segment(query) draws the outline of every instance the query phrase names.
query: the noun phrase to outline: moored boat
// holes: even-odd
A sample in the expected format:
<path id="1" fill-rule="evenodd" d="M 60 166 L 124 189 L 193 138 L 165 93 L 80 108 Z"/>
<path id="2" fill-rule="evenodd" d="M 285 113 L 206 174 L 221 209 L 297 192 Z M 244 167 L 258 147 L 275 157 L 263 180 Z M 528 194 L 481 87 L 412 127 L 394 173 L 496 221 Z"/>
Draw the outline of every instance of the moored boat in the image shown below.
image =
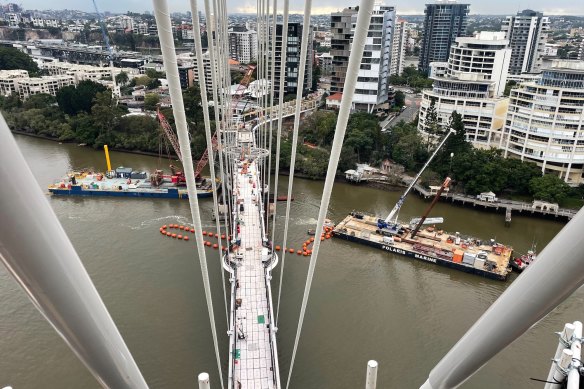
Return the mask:
<path id="1" fill-rule="evenodd" d="M 525 270 L 528 266 L 536 260 L 537 255 L 534 250 L 530 250 L 525 254 L 514 258 L 510 261 L 510 265 L 512 269 L 520 273 Z"/>

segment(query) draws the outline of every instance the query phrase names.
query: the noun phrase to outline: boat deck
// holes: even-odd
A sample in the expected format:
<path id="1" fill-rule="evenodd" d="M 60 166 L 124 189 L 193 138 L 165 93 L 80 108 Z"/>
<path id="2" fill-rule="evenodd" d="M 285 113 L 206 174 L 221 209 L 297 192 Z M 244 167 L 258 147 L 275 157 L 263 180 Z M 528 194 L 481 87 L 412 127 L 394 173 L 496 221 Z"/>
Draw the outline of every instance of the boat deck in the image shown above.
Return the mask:
<path id="1" fill-rule="evenodd" d="M 456 251 L 475 255 L 482 252 L 487 254 L 488 261 L 496 263 L 496 268 L 491 271 L 504 277 L 510 272 L 509 263 L 512 253 L 512 248 L 499 244 L 491 246 L 488 241 L 478 241 L 477 239 L 461 237 L 459 244 L 447 241 L 455 235 L 437 230 L 429 232 L 427 228 L 422 228 L 414 239 L 411 239 L 410 229 L 406 227 L 406 232 L 396 236 L 400 239 L 391 243 L 394 248 L 418 253 L 452 261 L 447 257 Z M 348 215 L 345 219 L 336 225 L 335 231 L 366 240 L 381 245 L 385 245 L 384 236 L 377 233 L 377 217 L 365 215 L 360 219 L 352 215 Z"/>
<path id="2" fill-rule="evenodd" d="M 271 310 L 271 294 L 268 290 L 269 286 L 269 272 L 263 260 L 268 256 L 268 249 L 264 247 L 264 230 L 261 218 L 261 198 L 258 192 L 259 184 L 255 162 L 251 162 L 246 169 L 239 168 L 235 180 L 236 220 L 239 220 L 240 232 L 236 236 L 241 242 L 231 255 L 235 264 L 234 274 L 236 286 L 232 296 L 236 301 L 232 306 L 231 318 L 235 328 L 232 335 L 232 373 L 234 389 L 266 389 L 277 388 L 277 366 L 273 358 L 275 354 L 275 336 L 271 342 L 270 324 Z"/>
<path id="3" fill-rule="evenodd" d="M 153 186 L 148 177 L 140 179 L 116 178 L 107 178 L 104 174 L 96 173 L 80 172 L 82 173 L 74 173 L 76 181 L 74 186 L 70 181 L 70 175 L 49 186 L 49 191 L 56 194 L 99 195 L 110 195 L 115 196 L 127 194 L 130 195 L 139 195 L 142 197 L 168 197 L 169 190 L 176 192 L 176 197 L 181 198 L 188 198 L 188 193 L 185 186 L 180 186 L 173 182 L 167 175 L 159 186 Z M 197 192 L 199 197 L 205 197 L 201 195 L 212 193 L 212 188 L 211 181 L 207 179 L 197 184 Z"/>

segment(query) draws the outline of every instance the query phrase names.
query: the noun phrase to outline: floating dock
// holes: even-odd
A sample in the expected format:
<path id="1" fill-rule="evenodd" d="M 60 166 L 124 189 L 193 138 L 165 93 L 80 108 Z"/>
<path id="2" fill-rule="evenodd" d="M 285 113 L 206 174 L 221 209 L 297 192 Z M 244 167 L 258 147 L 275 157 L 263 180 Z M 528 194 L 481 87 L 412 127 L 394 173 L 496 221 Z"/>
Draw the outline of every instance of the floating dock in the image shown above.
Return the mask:
<path id="1" fill-rule="evenodd" d="M 402 226 L 394 236 L 386 236 L 381 234 L 377 226 L 377 217 L 357 213 L 353 213 L 336 225 L 333 231 L 335 237 L 371 246 L 389 252 L 450 268 L 496 280 L 505 280 L 511 271 L 509 264 L 512 254 L 512 248 L 499 244 L 493 244 L 489 241 L 480 241 L 474 238 L 459 236 L 436 230 L 431 227 L 421 230 L 414 239 L 409 238 L 411 230 L 407 227 Z"/>

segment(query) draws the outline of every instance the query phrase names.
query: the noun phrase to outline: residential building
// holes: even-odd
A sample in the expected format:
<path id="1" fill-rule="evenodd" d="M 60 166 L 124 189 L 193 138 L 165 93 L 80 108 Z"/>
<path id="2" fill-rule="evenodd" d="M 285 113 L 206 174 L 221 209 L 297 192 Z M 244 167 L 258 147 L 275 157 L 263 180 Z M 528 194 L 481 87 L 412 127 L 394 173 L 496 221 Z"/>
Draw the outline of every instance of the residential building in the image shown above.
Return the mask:
<path id="1" fill-rule="evenodd" d="M 63 87 L 76 84 L 75 83 L 74 77 L 69 75 L 56 75 L 54 76 L 44 76 L 37 78 L 22 78 L 17 81 L 18 92 L 19 96 L 22 100 L 26 100 L 29 96 L 44 93 L 54 96 L 56 95 L 57 91 Z"/>
<path id="2" fill-rule="evenodd" d="M 6 13 L 6 18 L 10 27 L 18 27 L 20 22 L 21 22 L 20 14 L 16 13 L 8 13 L 7 15 Z"/>
<path id="3" fill-rule="evenodd" d="M 136 34 L 143 35 L 147 35 L 149 32 L 149 27 L 147 23 L 143 22 L 139 23 L 134 23 L 133 26 L 133 33 Z"/>
<path id="4" fill-rule="evenodd" d="M 132 17 L 123 15 L 125 16 L 121 16 L 120 21 L 119 19 L 120 26 L 123 30 L 128 31 L 133 31 L 134 27 L 134 20 Z"/>
<path id="5" fill-rule="evenodd" d="M 333 94 L 332 94 L 326 98 L 326 108 L 329 109 L 339 110 L 340 108 L 342 97 L 342 93 L 338 92 Z"/>
<path id="6" fill-rule="evenodd" d="M 321 74 L 324 75 L 329 75 L 331 72 L 333 68 L 332 62 L 333 60 L 333 56 L 329 53 L 324 53 L 318 54 L 317 53 L 315 57 L 319 67 L 321 68 Z"/>
<path id="7" fill-rule="evenodd" d="M 14 93 L 18 93 L 18 81 L 20 80 L 29 78 L 28 71 L 24 70 L 0 70 L 0 95 L 4 96 L 8 96 Z"/>
<path id="8" fill-rule="evenodd" d="M 556 57 L 557 55 L 558 50 L 561 46 L 558 44 L 556 44 L 546 43 L 542 54 L 546 57 Z"/>
<path id="9" fill-rule="evenodd" d="M 509 109 L 500 146 L 504 151 L 504 156 L 520 158 L 522 160 L 534 162 L 541 168 L 542 173 L 555 173 L 568 184 L 576 185 L 584 183 L 584 62 L 575 60 L 555 60 L 550 69 L 545 69 L 538 80 L 523 83 L 511 90 Z"/>
<path id="10" fill-rule="evenodd" d="M 352 104 L 354 109 L 369 112 L 373 112 L 376 106 L 387 103 L 390 99 L 389 74 L 392 57 L 393 35 L 396 18 L 395 7 L 375 4 L 372 12 L 369 30 L 361 63 Z M 354 17 L 356 23 L 356 14 Z"/>
<path id="11" fill-rule="evenodd" d="M 331 93 L 342 92 L 344 86 L 350 51 L 350 47 L 353 35 L 353 17 L 356 17 L 358 11 L 353 7 L 349 7 L 340 12 L 331 14 L 331 30 L 332 34 L 331 43 L 331 49 L 330 53 L 333 57 L 332 61 L 331 84 Z"/>
<path id="12" fill-rule="evenodd" d="M 395 29 L 400 32 L 400 28 L 396 28 L 396 18 L 395 7 L 375 3 L 372 13 L 369 30 L 365 45 L 352 104 L 354 109 L 372 112 L 377 105 L 388 103 L 390 96 L 390 89 L 388 82 L 392 63 L 396 72 L 400 65 L 403 69 L 403 56 L 396 52 L 405 50 L 403 43 L 405 39 L 397 42 L 394 38 Z M 332 67 L 331 84 L 331 93 L 342 93 L 345 79 L 358 10 L 350 7 L 345 9 L 341 12 L 331 14 L 331 28 L 333 35 L 331 42 Z"/>
<path id="13" fill-rule="evenodd" d="M 296 93 L 299 85 L 299 68 L 301 49 L 303 26 L 297 22 L 288 22 L 287 41 L 287 46 L 284 94 L 292 94 Z M 310 25 L 308 36 L 307 55 L 305 67 L 305 76 L 302 82 L 303 87 L 303 91 L 311 90 L 312 86 L 313 56 L 313 37 L 312 39 L 313 31 Z M 275 79 L 279 80 L 281 72 L 281 58 L 282 36 L 283 24 L 279 23 L 276 26 Z M 276 94 L 279 94 L 279 82 L 276 82 L 274 86 Z"/>
<path id="14" fill-rule="evenodd" d="M 258 42 L 258 37 L 257 32 L 253 30 L 249 30 L 244 26 L 233 26 L 228 31 L 230 56 L 241 63 L 249 63 L 257 60 Z"/>
<path id="15" fill-rule="evenodd" d="M 420 108 L 418 130 L 425 134 L 431 133 L 431 124 L 428 119 L 428 113 L 433 105 L 437 115 L 438 125 L 446 126 L 453 111 L 457 111 L 461 115 L 465 125 L 466 139 L 476 147 L 489 147 L 498 145 L 508 106 L 508 98 L 501 97 L 505 88 L 509 63 L 512 51 L 507 47 L 508 43 L 503 32 L 481 32 L 472 37 L 459 37 L 451 48 L 447 66 L 442 63 L 433 63 L 432 68 L 433 89 L 424 91 Z"/>
<path id="16" fill-rule="evenodd" d="M 51 75 L 68 75 L 73 76 L 76 84 L 82 81 L 87 80 L 98 82 L 104 79 L 112 78 L 112 73 L 114 76 L 122 72 L 128 73 L 130 80 L 133 75 L 139 75 L 139 69 L 127 68 L 119 68 L 101 67 L 88 65 L 84 65 L 54 61 L 43 64 L 43 68 Z"/>
<path id="17" fill-rule="evenodd" d="M 470 9 L 470 4 L 459 4 L 455 1 L 451 0 L 439 0 L 432 4 L 426 4 L 423 32 L 423 37 L 421 45 L 418 69 L 426 73 L 429 71 L 429 64 L 432 62 L 446 62 L 450 53 L 450 49 L 456 38 L 466 35 L 468 14 Z"/>
<path id="18" fill-rule="evenodd" d="M 398 18 L 395 23 L 393 34 L 392 52 L 390 68 L 389 75 L 400 75 L 403 71 L 406 52 L 407 40 L 409 35 L 408 30 L 409 30 L 407 21 L 403 19 Z"/>
<path id="19" fill-rule="evenodd" d="M 195 74 L 194 66 L 192 65 L 183 66 L 178 66 L 180 84 L 182 89 L 185 89 L 194 86 Z"/>
<path id="20" fill-rule="evenodd" d="M 512 55 L 509 70 L 509 74 L 532 73 L 540 72 L 542 63 L 541 58 L 544 52 L 547 36 L 550 26 L 550 22 L 548 17 L 544 17 L 542 13 L 529 10 L 518 12 L 516 16 L 508 16 L 503 22 L 501 29 L 506 35 L 506 39 L 509 40 L 512 51 Z"/>
<path id="21" fill-rule="evenodd" d="M 210 94 L 213 92 L 212 72 L 210 56 L 210 53 L 207 51 L 203 53 L 203 62 L 204 74 L 206 85 L 207 93 Z M 193 64 L 193 82 L 199 82 L 199 77 L 197 63 L 197 57 L 192 56 Z"/>
<path id="22" fill-rule="evenodd" d="M 188 29 L 189 28 L 184 28 L 178 31 L 178 33 L 180 33 L 183 40 L 190 40 L 194 41 L 194 32 L 192 28 Z"/>
<path id="23" fill-rule="evenodd" d="M 584 38 L 580 44 L 578 56 L 579 61 L 580 60 L 584 60 Z"/>

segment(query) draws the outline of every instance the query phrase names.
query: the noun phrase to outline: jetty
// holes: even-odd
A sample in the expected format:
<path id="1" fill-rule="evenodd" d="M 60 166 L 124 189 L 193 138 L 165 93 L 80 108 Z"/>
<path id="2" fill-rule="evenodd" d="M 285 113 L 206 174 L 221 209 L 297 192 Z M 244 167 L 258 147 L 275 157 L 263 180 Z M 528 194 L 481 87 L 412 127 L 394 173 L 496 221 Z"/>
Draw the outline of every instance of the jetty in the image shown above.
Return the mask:
<path id="1" fill-rule="evenodd" d="M 500 200 L 492 202 L 478 199 L 474 196 L 452 193 L 444 193 L 440 196 L 442 200 L 461 205 L 471 205 L 474 207 L 479 207 L 483 209 L 498 212 L 505 211 L 505 223 L 511 223 L 511 217 L 512 213 L 529 214 L 545 217 L 551 217 L 568 221 L 572 219 L 578 211 L 577 210 L 550 206 L 551 204 L 535 201 L 532 204 L 524 202 L 512 200 Z M 414 191 L 426 199 L 433 197 L 435 193 L 423 187 L 422 185 L 416 184 L 414 187 Z"/>

